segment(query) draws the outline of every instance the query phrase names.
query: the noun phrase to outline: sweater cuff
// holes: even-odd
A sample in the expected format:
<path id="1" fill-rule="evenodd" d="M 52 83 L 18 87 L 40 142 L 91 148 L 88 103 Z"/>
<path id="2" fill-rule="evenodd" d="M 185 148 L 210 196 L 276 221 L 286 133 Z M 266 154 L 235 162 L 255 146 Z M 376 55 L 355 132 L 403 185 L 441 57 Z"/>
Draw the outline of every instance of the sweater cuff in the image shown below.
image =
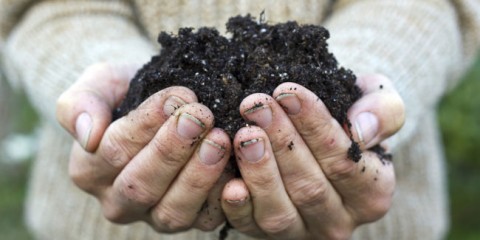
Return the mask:
<path id="1" fill-rule="evenodd" d="M 14 30 L 7 40 L 3 57 L 3 66 L 8 79 L 12 85 L 23 88 L 40 115 L 50 122 L 56 124 L 55 112 L 56 100 L 80 75 L 85 68 L 93 63 L 106 61 L 116 63 L 145 63 L 156 50 L 142 34 L 132 19 L 132 14 L 128 5 L 116 2 L 80 2 L 58 2 L 52 3 L 48 2 L 34 6 Z"/>

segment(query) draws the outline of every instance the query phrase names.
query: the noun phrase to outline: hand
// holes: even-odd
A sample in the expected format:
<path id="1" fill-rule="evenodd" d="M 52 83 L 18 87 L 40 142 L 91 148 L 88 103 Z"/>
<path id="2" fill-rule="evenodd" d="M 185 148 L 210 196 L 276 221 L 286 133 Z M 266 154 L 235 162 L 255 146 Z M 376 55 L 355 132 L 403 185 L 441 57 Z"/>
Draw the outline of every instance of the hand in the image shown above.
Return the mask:
<path id="1" fill-rule="evenodd" d="M 225 221 L 219 201 L 223 186 L 227 180 L 222 173 L 230 156 L 231 146 L 228 135 L 222 130 L 213 128 L 213 115 L 208 108 L 198 103 L 195 94 L 189 89 L 182 87 L 171 87 L 154 94 L 129 114 L 111 123 L 111 113 L 126 94 L 129 82 L 137 68 L 133 66 L 119 66 L 108 64 L 97 64 L 87 69 L 74 85 L 59 98 L 57 105 L 57 117 L 62 126 L 76 138 L 71 153 L 69 173 L 74 183 L 82 189 L 98 198 L 106 218 L 115 223 L 128 223 L 140 220 L 147 222 L 156 230 L 162 232 L 175 232 L 185 230 L 192 227 L 210 231 Z"/>
<path id="2" fill-rule="evenodd" d="M 395 183 L 394 169 L 390 161 L 381 160 L 377 154 L 366 149 L 377 144 L 399 130 L 404 121 L 404 107 L 401 99 L 388 79 L 377 74 L 358 78 L 357 84 L 363 91 L 364 95 L 349 109 L 348 116 L 353 125 L 352 130 L 353 137 L 364 151 L 358 164 L 347 158 L 347 152 L 351 144 L 350 135 L 344 129 L 330 114 L 322 102 L 309 90 L 297 84 L 291 83 L 283 83 L 274 91 L 273 98 L 264 94 L 254 94 L 244 99 L 240 107 L 243 117 L 259 125 L 240 129 L 235 136 L 234 145 L 238 165 L 243 178 L 229 181 L 223 190 L 222 199 L 222 206 L 229 222 L 236 230 L 255 237 L 266 237 L 274 239 L 346 239 L 350 237 L 354 229 L 361 224 L 378 220 L 387 212 L 391 204 Z M 264 103 L 260 108 L 258 103 Z"/>

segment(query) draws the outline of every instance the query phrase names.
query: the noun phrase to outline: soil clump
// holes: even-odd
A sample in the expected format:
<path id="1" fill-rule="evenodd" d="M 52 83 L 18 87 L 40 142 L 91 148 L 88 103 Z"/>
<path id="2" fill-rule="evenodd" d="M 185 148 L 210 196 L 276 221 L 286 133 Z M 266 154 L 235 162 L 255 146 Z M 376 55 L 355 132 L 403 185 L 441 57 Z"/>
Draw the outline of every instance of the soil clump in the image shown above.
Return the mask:
<path id="1" fill-rule="evenodd" d="M 215 115 L 215 126 L 224 129 L 232 138 L 238 129 L 245 125 L 238 108 L 243 99 L 253 93 L 265 93 L 271 95 L 274 89 L 283 82 L 295 82 L 313 91 L 323 102 L 337 121 L 350 129 L 351 125 L 347 118 L 347 110 L 362 95 L 361 91 L 355 84 L 356 77 L 351 71 L 338 66 L 337 60 L 327 49 L 328 32 L 324 27 L 313 25 L 300 25 L 293 21 L 272 25 L 259 21 L 249 15 L 233 17 L 227 23 L 227 32 L 231 34 L 230 38 L 221 36 L 216 29 L 203 27 L 194 32 L 192 28 L 180 28 L 177 35 L 161 32 L 157 38 L 162 47 L 161 51 L 139 70 L 131 82 L 127 95 L 121 104 L 113 113 L 115 119 L 127 114 L 154 93 L 170 86 L 184 86 L 193 90 L 197 95 L 199 102 L 210 108 Z M 359 161 L 361 154 L 358 144 L 354 143 L 348 153 L 350 160 Z"/>

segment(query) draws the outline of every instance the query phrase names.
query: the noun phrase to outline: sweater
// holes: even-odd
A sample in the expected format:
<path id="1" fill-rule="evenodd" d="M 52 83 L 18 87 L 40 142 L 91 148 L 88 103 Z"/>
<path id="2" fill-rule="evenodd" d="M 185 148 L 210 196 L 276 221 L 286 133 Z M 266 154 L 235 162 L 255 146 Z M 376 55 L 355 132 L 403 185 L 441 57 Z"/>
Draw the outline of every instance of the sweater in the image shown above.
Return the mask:
<path id="1" fill-rule="evenodd" d="M 214 26 L 224 32 L 224 24 L 230 16 L 250 13 L 257 16 L 264 9 L 267 20 L 272 23 L 294 20 L 303 23 L 324 25 L 330 31 L 329 48 L 341 65 L 357 73 L 382 73 L 390 78 L 404 100 L 406 108 L 406 122 L 401 131 L 387 140 L 393 152 L 397 183 L 392 206 L 388 213 L 378 221 L 358 227 L 353 234 L 352 239 L 442 239 L 448 230 L 448 203 L 447 199 L 445 165 L 436 119 L 435 107 L 442 95 L 457 84 L 459 77 L 472 63 L 480 44 L 480 2 L 475 0 L 413 0 L 393 1 L 371 0 L 317 0 L 268 0 L 264 1 L 254 0 L 228 1 L 224 0 L 193 1 L 148 0 L 114 1 L 22 0 L 0 0 L 0 65 L 10 84 L 25 91 L 42 119 L 39 151 L 32 167 L 26 203 L 26 222 L 36 239 L 217 239 L 220 231 L 206 232 L 191 230 L 176 234 L 163 234 L 155 232 L 146 224 L 141 222 L 124 225 L 112 224 L 103 217 L 100 206 L 96 199 L 76 188 L 69 178 L 67 168 L 72 139 L 55 121 L 55 105 L 57 97 L 70 86 L 87 66 L 99 61 L 144 63 L 161 48 L 155 42 L 159 31 L 176 32 L 179 27 Z M 229 239 L 250 239 L 232 229 Z"/>

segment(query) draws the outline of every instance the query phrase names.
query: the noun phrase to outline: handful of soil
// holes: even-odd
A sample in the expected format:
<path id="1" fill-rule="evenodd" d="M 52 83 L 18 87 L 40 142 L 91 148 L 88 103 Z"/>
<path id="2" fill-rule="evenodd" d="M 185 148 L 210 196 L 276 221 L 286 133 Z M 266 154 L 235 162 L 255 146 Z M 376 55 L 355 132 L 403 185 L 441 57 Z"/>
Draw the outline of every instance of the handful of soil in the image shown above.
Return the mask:
<path id="1" fill-rule="evenodd" d="M 231 38 L 222 37 L 217 30 L 212 28 L 201 28 L 194 32 L 192 28 L 181 28 L 176 36 L 163 32 L 159 34 L 158 41 L 162 47 L 160 53 L 140 69 L 130 84 L 129 90 L 123 102 L 114 112 L 114 119 L 121 117 L 141 104 L 146 98 L 163 89 L 172 86 L 184 86 L 193 90 L 197 95 L 199 102 L 210 108 L 215 116 L 215 126 L 224 129 L 232 138 L 238 129 L 246 125 L 238 110 L 242 99 L 253 93 L 265 93 L 271 95 L 276 87 L 283 82 L 295 82 L 313 91 L 324 103 L 332 115 L 340 124 L 350 126 L 346 113 L 350 106 L 361 97 L 361 91 L 355 84 L 356 77 L 351 71 L 339 67 L 335 58 L 328 50 L 326 41 L 329 37 L 329 32 L 323 27 L 312 25 L 300 25 L 295 22 L 289 22 L 273 25 L 269 25 L 262 21 L 256 22 L 251 15 L 233 17 L 226 23 L 227 31 L 232 34 Z M 357 143 L 353 142 L 348 155 L 354 161 L 359 161 L 361 153 Z"/>

